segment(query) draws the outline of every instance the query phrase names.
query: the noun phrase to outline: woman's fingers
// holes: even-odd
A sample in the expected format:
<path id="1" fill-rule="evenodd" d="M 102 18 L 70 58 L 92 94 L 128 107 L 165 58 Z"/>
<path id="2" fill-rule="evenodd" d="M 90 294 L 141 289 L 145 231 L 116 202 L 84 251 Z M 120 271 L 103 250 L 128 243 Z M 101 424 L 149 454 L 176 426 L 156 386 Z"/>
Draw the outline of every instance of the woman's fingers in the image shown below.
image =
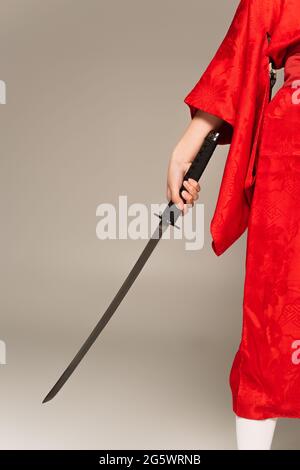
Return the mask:
<path id="1" fill-rule="evenodd" d="M 181 194 L 186 204 L 194 205 L 194 202 L 198 200 L 199 198 L 200 184 L 194 180 L 190 179 L 187 181 L 183 181 L 183 185 L 185 189 Z M 182 199 L 179 195 L 179 191 L 169 186 L 167 188 L 167 194 L 168 200 L 172 200 L 182 211 L 184 207 L 184 203 Z"/>
<path id="2" fill-rule="evenodd" d="M 183 210 L 184 203 L 182 199 L 179 194 L 179 190 L 178 189 L 174 187 L 172 188 L 169 187 L 168 194 L 168 200 L 172 200 L 172 202 L 176 205 L 177 205 L 180 210 Z"/>
<path id="3" fill-rule="evenodd" d="M 189 194 L 193 201 L 195 201 L 199 198 L 199 194 L 198 193 L 200 189 L 196 189 L 195 185 L 192 185 L 189 181 L 185 181 L 184 180 L 183 185 L 186 189 L 186 190 Z M 190 201 L 190 198 L 189 199 Z"/>
<path id="4" fill-rule="evenodd" d="M 200 187 L 199 183 L 196 181 L 190 178 L 189 177 L 188 181 L 194 188 L 195 186 L 195 189 L 199 192 L 201 188 Z"/>
<path id="5" fill-rule="evenodd" d="M 166 197 L 167 195 L 167 200 L 170 201 L 172 196 L 171 195 L 171 190 L 169 186 L 167 186 Z"/>
<path id="6" fill-rule="evenodd" d="M 184 190 L 185 191 L 181 191 L 183 192 L 181 193 L 183 197 L 186 202 L 186 203 L 191 204 L 193 204 L 194 200 L 193 196 L 188 192 Z"/>
<path id="7" fill-rule="evenodd" d="M 199 194 L 200 188 L 198 182 L 190 178 L 188 181 L 183 182 L 184 175 L 186 174 L 191 164 L 186 162 L 185 163 L 179 162 L 175 159 L 171 159 L 168 170 L 167 185 L 167 199 L 177 205 L 177 207 L 185 213 L 187 212 L 187 206 L 188 204 L 193 206 L 195 201 L 199 198 L 198 192 Z M 179 189 L 182 184 L 185 189 L 180 196 Z"/>

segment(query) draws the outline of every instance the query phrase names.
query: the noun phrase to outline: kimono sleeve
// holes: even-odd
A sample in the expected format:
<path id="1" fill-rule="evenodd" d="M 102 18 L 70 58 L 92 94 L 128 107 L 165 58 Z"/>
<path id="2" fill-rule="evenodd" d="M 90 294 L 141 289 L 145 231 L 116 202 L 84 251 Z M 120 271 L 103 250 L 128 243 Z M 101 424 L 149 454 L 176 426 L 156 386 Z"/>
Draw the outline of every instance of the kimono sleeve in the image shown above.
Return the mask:
<path id="1" fill-rule="evenodd" d="M 219 129 L 220 133 L 219 144 L 231 144 L 236 117 L 238 110 L 238 101 L 241 89 L 243 85 L 243 70 L 245 66 L 244 59 L 245 46 L 247 39 L 248 13 L 249 0 L 241 0 L 236 10 L 234 17 L 222 42 L 210 63 L 194 87 L 185 98 L 184 102 L 189 106 L 192 119 L 198 109 L 221 118 L 224 121 Z"/>

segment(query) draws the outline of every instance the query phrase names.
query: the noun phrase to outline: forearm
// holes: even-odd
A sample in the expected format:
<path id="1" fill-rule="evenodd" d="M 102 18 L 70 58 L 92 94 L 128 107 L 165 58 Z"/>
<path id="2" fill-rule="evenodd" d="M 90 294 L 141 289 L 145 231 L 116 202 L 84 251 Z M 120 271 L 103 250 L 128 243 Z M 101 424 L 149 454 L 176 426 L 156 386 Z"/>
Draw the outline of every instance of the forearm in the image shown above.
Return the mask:
<path id="1" fill-rule="evenodd" d="M 184 134 L 175 147 L 173 151 L 173 158 L 179 161 L 189 162 L 193 161 L 201 146 L 204 140 L 207 135 L 211 130 L 219 128 L 223 122 L 223 120 L 213 115 L 207 113 L 199 109 L 191 121 Z"/>

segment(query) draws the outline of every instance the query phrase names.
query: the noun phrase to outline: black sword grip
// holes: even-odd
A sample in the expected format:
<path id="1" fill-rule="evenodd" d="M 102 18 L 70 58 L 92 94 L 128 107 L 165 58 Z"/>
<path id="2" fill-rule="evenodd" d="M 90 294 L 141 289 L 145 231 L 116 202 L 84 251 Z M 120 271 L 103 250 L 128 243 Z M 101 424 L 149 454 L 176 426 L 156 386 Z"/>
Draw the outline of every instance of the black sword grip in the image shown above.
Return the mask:
<path id="1" fill-rule="evenodd" d="M 220 133 L 216 131 L 211 131 L 206 137 L 200 149 L 183 179 L 183 181 L 187 181 L 190 178 L 198 182 L 206 167 L 216 147 Z M 182 183 L 179 193 L 180 197 L 186 202 L 182 195 L 182 191 L 186 190 Z"/>
<path id="2" fill-rule="evenodd" d="M 198 181 L 203 173 L 218 143 L 219 138 L 220 134 L 218 131 L 212 130 L 206 137 L 200 149 L 183 179 L 184 182 L 190 178 Z M 181 212 L 177 207 L 171 200 L 165 210 L 161 216 L 162 223 L 169 224 L 174 226 L 181 213 Z M 181 193 L 186 188 L 182 185 L 179 191 L 179 194 L 182 199 L 185 204 L 186 202 Z"/>

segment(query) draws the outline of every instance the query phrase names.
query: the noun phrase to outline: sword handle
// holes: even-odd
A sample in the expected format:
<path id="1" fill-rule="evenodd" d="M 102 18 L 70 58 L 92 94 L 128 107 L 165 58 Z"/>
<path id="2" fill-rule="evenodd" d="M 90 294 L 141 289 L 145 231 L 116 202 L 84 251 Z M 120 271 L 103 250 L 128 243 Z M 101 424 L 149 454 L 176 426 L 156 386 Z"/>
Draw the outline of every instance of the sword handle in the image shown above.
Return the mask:
<path id="1" fill-rule="evenodd" d="M 211 131 L 206 137 L 200 149 L 183 179 L 183 181 L 187 181 L 190 178 L 198 182 L 206 167 L 217 145 L 220 133 L 216 131 Z M 181 193 L 186 190 L 182 183 L 182 185 L 178 193 L 185 203 L 186 202 L 183 197 Z"/>
<path id="2" fill-rule="evenodd" d="M 184 182 L 190 178 L 199 181 L 199 180 L 205 169 L 217 145 L 220 134 L 218 131 L 212 130 L 206 137 L 200 149 L 183 179 Z M 176 226 L 175 224 L 177 220 L 181 214 L 181 212 L 171 200 L 168 205 L 165 209 L 162 215 L 159 216 L 161 219 L 162 224 Z M 183 190 L 185 190 L 184 186 L 182 185 L 179 192 L 180 196 L 185 204 L 186 202 L 181 194 Z"/>

